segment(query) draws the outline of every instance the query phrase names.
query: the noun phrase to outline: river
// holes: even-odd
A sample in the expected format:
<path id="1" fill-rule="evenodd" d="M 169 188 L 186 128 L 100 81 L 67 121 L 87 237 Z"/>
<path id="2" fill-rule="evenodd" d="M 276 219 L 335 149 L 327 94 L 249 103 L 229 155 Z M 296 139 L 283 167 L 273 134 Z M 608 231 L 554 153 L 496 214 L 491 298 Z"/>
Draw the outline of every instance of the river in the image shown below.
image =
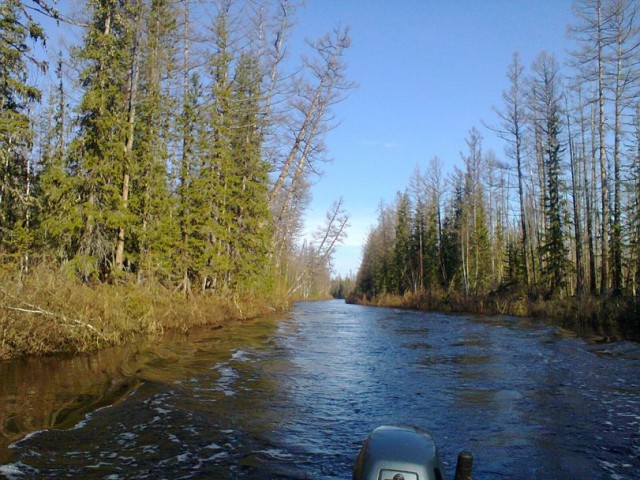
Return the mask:
<path id="1" fill-rule="evenodd" d="M 0 478 L 195 479 L 350 479 L 354 459 L 367 433 L 381 424 L 413 425 L 432 432 L 445 463 L 447 478 L 453 478 L 457 453 L 464 449 L 473 453 L 475 479 L 640 479 L 640 344 L 626 341 L 604 344 L 589 342 L 564 329 L 531 319 L 429 313 L 348 305 L 340 301 L 299 303 L 286 315 L 232 324 L 218 330 L 200 329 L 187 335 L 167 335 L 163 340 L 103 351 L 92 356 L 63 359 L 36 359 L 0 363 Z"/>

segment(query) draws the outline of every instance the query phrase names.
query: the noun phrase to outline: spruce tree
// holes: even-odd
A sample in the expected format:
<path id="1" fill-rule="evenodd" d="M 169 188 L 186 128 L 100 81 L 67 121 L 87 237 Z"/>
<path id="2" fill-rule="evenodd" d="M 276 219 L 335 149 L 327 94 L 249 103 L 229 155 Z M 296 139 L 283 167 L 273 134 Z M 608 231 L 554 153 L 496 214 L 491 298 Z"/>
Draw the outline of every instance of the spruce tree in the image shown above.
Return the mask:
<path id="1" fill-rule="evenodd" d="M 175 197 L 171 197 L 168 181 L 169 147 L 173 139 L 172 124 L 175 101 L 169 94 L 162 81 L 172 73 L 175 54 L 171 36 L 175 29 L 177 13 L 172 3 L 167 0 L 153 0 L 145 20 L 147 34 L 141 46 L 142 50 L 140 87 L 133 148 L 134 164 L 131 204 L 131 212 L 136 217 L 128 249 L 134 254 L 138 280 L 170 281 L 173 267 L 174 248 L 179 238 L 178 224 L 175 219 Z"/>
<path id="2" fill-rule="evenodd" d="M 565 286 L 568 263 L 567 258 L 568 252 L 564 242 L 563 202 L 561 194 L 560 145 L 558 140 L 559 126 L 557 117 L 555 113 L 549 120 L 548 126 L 549 134 L 546 150 L 547 178 L 548 185 L 546 203 L 547 229 L 544 238 L 544 243 L 541 247 L 541 252 L 545 262 L 543 271 L 548 287 L 548 295 L 552 296 L 560 292 L 561 288 Z"/>
<path id="3" fill-rule="evenodd" d="M 84 91 L 79 107 L 79 132 L 72 146 L 72 153 L 78 160 L 79 190 L 77 194 L 80 199 L 78 213 L 82 228 L 74 261 L 76 267 L 85 279 L 97 274 L 102 278 L 114 271 L 115 240 L 118 229 L 130 226 L 133 222 L 122 198 L 123 171 L 129 167 L 125 148 L 128 130 L 128 117 L 130 78 L 130 67 L 132 63 L 132 33 L 129 27 L 127 5 L 115 0 L 91 0 L 87 3 L 93 17 L 84 38 L 84 43 L 77 51 L 75 56 L 83 68 L 80 74 L 80 81 Z"/>
<path id="4" fill-rule="evenodd" d="M 436 205 L 433 202 L 428 205 L 425 216 L 425 223 L 423 244 L 424 270 L 424 285 L 431 290 L 438 288 L 439 283 L 439 274 L 438 276 L 439 264 L 438 219 L 438 214 Z"/>
<path id="5" fill-rule="evenodd" d="M 0 6 L 0 250 L 19 259 L 24 259 L 33 242 L 33 234 L 30 223 L 30 218 L 33 213 L 34 203 L 31 189 L 33 180 L 30 151 L 33 138 L 33 131 L 29 114 L 29 106 L 39 100 L 41 95 L 39 90 L 28 82 L 28 62 L 44 70 L 44 64 L 37 61 L 31 52 L 29 41 L 44 42 L 45 36 L 42 29 L 27 12 L 19 0 L 1 0 Z"/>
<path id="6" fill-rule="evenodd" d="M 74 243 L 79 237 L 82 225 L 75 214 L 77 206 L 75 196 L 78 179 L 77 166 L 72 163 L 68 150 L 69 124 L 68 100 L 63 80 L 62 59 L 58 59 L 56 71 L 57 84 L 50 91 L 47 116 L 50 120 L 41 151 L 39 183 L 40 193 L 40 219 L 38 236 L 43 243 L 44 253 L 55 261 L 64 264 L 78 247 Z"/>
<path id="7" fill-rule="evenodd" d="M 452 180 L 453 195 L 443 222 L 441 252 L 442 258 L 443 282 L 445 289 L 449 290 L 453 287 L 466 291 L 467 285 L 464 278 L 463 269 L 463 260 L 462 229 L 464 213 L 464 207 L 463 203 L 464 193 L 464 182 L 462 174 L 458 169 L 456 176 Z"/>
<path id="8" fill-rule="evenodd" d="M 411 262 L 411 206 L 409 196 L 406 192 L 398 195 L 396 209 L 395 235 L 393 246 L 393 251 L 392 280 L 393 278 L 392 291 L 401 295 L 412 288 L 409 276 Z"/>
<path id="9" fill-rule="evenodd" d="M 261 81 L 259 60 L 251 51 L 241 55 L 237 66 L 233 90 L 233 103 L 234 107 L 231 146 L 233 153 L 234 176 L 233 187 L 234 194 L 230 198 L 230 209 L 234 212 L 233 219 L 231 241 L 231 253 L 233 260 L 233 283 L 236 288 L 246 288 L 266 282 L 271 233 L 271 212 L 268 206 L 268 179 L 269 165 L 261 157 L 260 130 L 260 85 Z"/>
<path id="10" fill-rule="evenodd" d="M 232 233 L 231 228 L 234 213 L 230 207 L 231 198 L 234 193 L 234 168 L 231 147 L 233 99 L 231 81 L 233 59 L 229 43 L 228 8 L 222 8 L 219 12 L 214 25 L 215 43 L 216 50 L 211 56 L 209 68 L 211 77 L 210 97 L 205 109 L 207 128 L 200 136 L 200 168 L 198 182 L 204 201 L 201 213 L 204 218 L 203 226 L 198 233 L 203 242 L 204 249 L 200 261 L 200 279 L 202 288 L 211 285 L 214 289 L 223 290 L 230 286 L 232 271 L 230 248 Z"/>
<path id="11" fill-rule="evenodd" d="M 544 200 L 545 229 L 540 250 L 543 262 L 542 272 L 545 282 L 547 296 L 553 296 L 561 292 L 566 283 L 566 276 L 568 268 L 568 252 L 565 244 L 563 192 L 563 183 L 561 165 L 562 146 L 560 140 L 561 126 L 559 100 L 560 96 L 559 87 L 558 68 L 554 57 L 543 52 L 537 59 L 532 69 L 534 76 L 533 81 L 534 87 L 532 101 L 533 112 L 543 141 L 544 167 L 546 174 L 546 187 L 543 192 Z"/>
<path id="12" fill-rule="evenodd" d="M 202 187 L 200 179 L 200 166 L 198 162 L 202 142 L 198 141 L 204 128 L 202 100 L 203 92 L 201 81 L 198 74 L 194 73 L 186 86 L 181 117 L 182 145 L 177 192 L 177 207 L 176 218 L 180 236 L 175 248 L 174 261 L 174 271 L 180 282 L 179 286 L 183 293 L 187 295 L 191 292 L 193 282 L 197 280 L 201 259 L 204 255 L 205 242 L 200 233 L 207 218 L 204 208 L 206 197 L 206 193 Z"/>

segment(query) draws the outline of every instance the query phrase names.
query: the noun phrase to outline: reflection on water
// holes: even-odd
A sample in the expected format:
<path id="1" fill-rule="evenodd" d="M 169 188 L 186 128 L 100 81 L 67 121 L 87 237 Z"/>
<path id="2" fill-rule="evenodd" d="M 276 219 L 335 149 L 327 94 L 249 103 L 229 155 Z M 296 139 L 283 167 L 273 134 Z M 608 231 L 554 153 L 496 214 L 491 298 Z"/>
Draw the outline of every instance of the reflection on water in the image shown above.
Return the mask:
<path id="1" fill-rule="evenodd" d="M 34 359 L 0 363 L 0 462 L 8 453 L 2 448 L 12 441 L 22 437 L 27 433 L 49 427 L 68 428 L 79 422 L 86 414 L 99 408 L 113 403 L 136 387 L 138 379 L 123 374 L 121 370 L 121 360 L 116 361 L 110 353 L 102 353 L 94 356 L 60 360 L 44 359 Z"/>
<path id="2" fill-rule="evenodd" d="M 64 358 L 33 358 L 10 362 L 0 362 L 0 463 L 7 462 L 11 452 L 5 448 L 12 442 L 32 432 L 51 428 L 66 429 L 76 426 L 88 414 L 106 406 L 116 404 L 138 388 L 141 383 L 181 383 L 187 381 L 189 376 L 200 374 L 215 382 L 224 383 L 224 372 L 212 370 L 212 362 L 218 359 L 222 362 L 235 345 L 243 345 L 249 348 L 270 338 L 276 325 L 270 319 L 236 324 L 222 330 L 196 329 L 187 335 L 168 333 L 161 343 L 149 341 L 134 345 L 109 349 L 87 356 Z"/>
<path id="3" fill-rule="evenodd" d="M 475 478 L 557 478 L 624 479 L 640 478 L 640 347 L 633 342 L 593 343 L 542 322 L 505 317 L 458 316 L 361 307 L 334 301 L 297 305 L 289 316 L 230 325 L 219 331 L 204 330 L 154 343 L 102 352 L 95 356 L 64 360 L 39 360 L 0 364 L 0 448 L 14 442 L 0 453 L 0 478 L 150 478 L 347 479 L 362 439 L 377 425 L 388 423 L 413 425 L 431 430 L 442 452 L 450 478 L 453 474 L 453 462 L 459 450 L 470 449 L 475 455 Z M 17 440 L 38 429 L 39 433 Z"/>

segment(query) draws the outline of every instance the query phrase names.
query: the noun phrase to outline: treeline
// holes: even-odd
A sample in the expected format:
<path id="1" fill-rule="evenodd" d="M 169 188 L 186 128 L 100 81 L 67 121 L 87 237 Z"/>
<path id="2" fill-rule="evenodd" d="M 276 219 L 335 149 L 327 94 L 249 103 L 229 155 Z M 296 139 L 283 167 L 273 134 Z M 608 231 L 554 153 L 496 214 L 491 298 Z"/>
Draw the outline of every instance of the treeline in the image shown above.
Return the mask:
<path id="1" fill-rule="evenodd" d="M 552 55 L 542 51 L 527 70 L 516 52 L 506 74 L 511 86 L 503 92 L 503 104 L 496 109 L 498 125 L 489 127 L 505 141 L 506 158 L 500 159 L 494 152 L 482 150 L 482 134 L 473 127 L 467 136 L 461 167 L 455 167 L 450 175 L 443 175 L 440 161 L 436 158 L 413 174 L 409 187 L 391 204 L 381 205 L 377 224 L 372 228 L 366 243 L 354 293 L 362 298 L 421 292 L 434 295 L 487 299 L 505 292 L 542 299 L 560 299 L 572 296 L 637 297 L 640 278 L 640 69 L 640 15 L 638 2 L 627 0 L 581 0 L 575 4 L 575 23 L 570 29 L 575 48 L 563 69 Z"/>
<path id="2" fill-rule="evenodd" d="M 154 284 L 189 294 L 198 292 L 271 294 L 278 289 L 288 294 L 327 294 L 310 286 L 327 284 L 333 247 L 344 237 L 347 217 L 340 200 L 330 209 L 327 222 L 313 240 L 301 247 L 302 217 L 310 198 L 310 188 L 324 158 L 323 137 L 332 126 L 331 108 L 351 86 L 345 75 L 344 53 L 350 43 L 347 29 L 338 29 L 309 44 L 299 63 L 287 58 L 294 7 L 292 2 L 155 0 L 86 0 L 80 14 L 56 10 L 56 3 L 43 0 L 0 0 L 0 91 L 0 262 L 26 275 L 37 264 L 63 270 L 86 283 Z M 41 26 L 56 23 L 71 46 L 48 65 L 39 52 L 54 29 Z"/>

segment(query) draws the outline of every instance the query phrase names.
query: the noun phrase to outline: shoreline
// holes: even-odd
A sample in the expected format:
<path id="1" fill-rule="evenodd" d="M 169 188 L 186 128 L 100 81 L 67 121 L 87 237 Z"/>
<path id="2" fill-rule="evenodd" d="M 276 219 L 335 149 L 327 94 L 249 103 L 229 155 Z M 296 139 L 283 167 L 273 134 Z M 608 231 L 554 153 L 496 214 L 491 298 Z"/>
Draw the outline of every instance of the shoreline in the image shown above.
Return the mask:
<path id="1" fill-rule="evenodd" d="M 108 284 L 84 285 L 73 279 L 69 279 L 56 272 L 42 271 L 25 278 L 21 285 L 16 274 L 0 274 L 0 361 L 16 360 L 21 358 L 60 355 L 82 355 L 110 347 L 122 345 L 141 337 L 159 337 L 167 332 L 176 331 L 186 333 L 193 327 L 206 326 L 217 329 L 231 322 L 242 321 L 287 310 L 289 303 L 282 296 L 268 298 L 242 293 L 183 295 L 158 285 L 144 286 L 129 284 Z"/>
<path id="2" fill-rule="evenodd" d="M 344 300 L 348 303 L 388 308 L 403 308 L 411 310 L 457 314 L 501 315 L 545 319 L 554 324 L 576 331 L 579 335 L 590 338 L 594 341 L 607 342 L 626 339 L 640 343 L 640 306 L 633 297 L 601 298 L 588 295 L 581 297 L 548 300 L 532 299 L 523 294 L 476 297 L 455 294 L 431 293 L 425 291 L 401 295 L 389 294 L 373 297 L 351 296 Z"/>

